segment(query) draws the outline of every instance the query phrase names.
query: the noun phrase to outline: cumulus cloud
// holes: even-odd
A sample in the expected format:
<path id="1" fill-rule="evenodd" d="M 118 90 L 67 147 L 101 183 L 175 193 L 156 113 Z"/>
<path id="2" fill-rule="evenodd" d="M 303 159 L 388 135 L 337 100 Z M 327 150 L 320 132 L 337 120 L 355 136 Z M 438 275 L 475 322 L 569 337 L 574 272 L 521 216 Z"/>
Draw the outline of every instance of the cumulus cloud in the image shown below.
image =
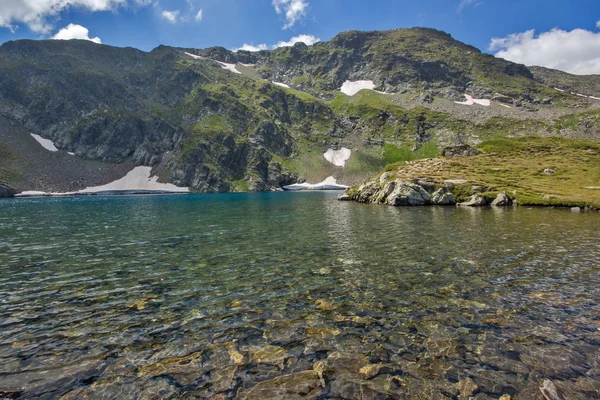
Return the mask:
<path id="1" fill-rule="evenodd" d="M 203 9 L 201 9 L 196 13 L 195 20 L 195 21 L 199 22 L 202 21 L 203 17 Z"/>
<path id="2" fill-rule="evenodd" d="M 536 65 L 561 70 L 575 74 L 600 74 L 600 33 L 579 29 L 568 31 L 555 28 L 550 31 L 541 33 L 537 36 L 534 30 L 513 34 L 503 38 L 492 38 L 489 49 L 498 57 L 531 66 Z"/>
<path id="3" fill-rule="evenodd" d="M 307 0 L 273 0 L 272 3 L 274 7 L 277 14 L 284 15 L 286 23 L 282 29 L 288 29 L 295 25 L 299 21 L 307 15 L 308 8 L 309 4 Z"/>
<path id="4" fill-rule="evenodd" d="M 597 20 L 596 26 L 599 30 L 600 28 L 600 19 L 598 22 Z"/>
<path id="5" fill-rule="evenodd" d="M 26 24 L 32 31 L 42 34 L 48 34 L 52 31 L 53 27 L 52 23 L 48 22 L 48 19 L 56 17 L 62 12 L 71 7 L 80 8 L 94 12 L 101 11 L 113 10 L 120 6 L 126 5 L 128 0 L 3 0 L 0 9 L 0 27 L 4 27 L 13 30 L 21 23 Z"/>
<path id="6" fill-rule="evenodd" d="M 240 48 L 236 49 L 235 50 L 235 51 L 242 50 L 246 51 L 255 52 L 269 49 L 269 47 L 265 44 L 254 45 L 245 43 Z"/>
<path id="7" fill-rule="evenodd" d="M 51 38 L 57 40 L 68 40 L 75 39 L 88 40 L 100 44 L 102 40 L 98 37 L 90 38 L 89 35 L 89 30 L 83 26 L 76 24 L 70 24 L 60 30 Z"/>
<path id="8" fill-rule="evenodd" d="M 277 44 L 273 46 L 275 48 L 292 46 L 297 43 L 302 42 L 310 46 L 320 41 L 320 38 L 316 37 L 313 35 L 302 34 L 291 38 L 289 41 L 281 41 L 277 43 Z"/>
<path id="9" fill-rule="evenodd" d="M 169 22 L 173 24 L 177 23 L 180 19 L 180 11 L 178 10 L 168 11 L 170 10 L 164 10 L 161 12 L 161 16 Z"/>
<path id="10" fill-rule="evenodd" d="M 264 50 L 274 49 L 284 47 L 292 46 L 297 43 L 302 42 L 308 45 L 312 45 L 320 41 L 320 38 L 313 35 L 302 34 L 291 38 L 289 41 L 281 41 L 275 44 L 270 46 L 266 44 L 260 44 L 256 45 L 244 43 L 240 48 L 234 50 L 234 51 L 243 50 L 253 52 Z"/>

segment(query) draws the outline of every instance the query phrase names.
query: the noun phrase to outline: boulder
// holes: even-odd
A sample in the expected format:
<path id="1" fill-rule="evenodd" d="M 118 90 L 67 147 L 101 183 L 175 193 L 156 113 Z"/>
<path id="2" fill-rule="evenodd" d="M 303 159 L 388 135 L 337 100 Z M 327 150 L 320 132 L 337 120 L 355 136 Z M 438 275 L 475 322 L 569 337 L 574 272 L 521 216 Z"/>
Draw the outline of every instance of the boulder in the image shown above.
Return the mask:
<path id="1" fill-rule="evenodd" d="M 476 207 L 484 206 L 488 204 L 487 203 L 486 200 L 482 197 L 476 194 L 471 197 L 471 199 L 467 202 L 460 203 L 457 205 L 461 206 Z"/>
<path id="2" fill-rule="evenodd" d="M 496 198 L 495 198 L 491 204 L 493 206 L 508 206 L 512 205 L 512 199 L 505 193 L 499 193 Z"/>
<path id="3" fill-rule="evenodd" d="M 548 168 L 543 170 L 544 174 L 548 175 L 552 175 L 555 174 L 555 170 L 553 169 Z"/>
<path id="4" fill-rule="evenodd" d="M 477 149 L 467 145 L 461 145 L 459 146 L 446 147 L 443 151 L 443 156 L 451 158 L 452 157 L 462 157 L 477 156 L 481 152 Z"/>
<path id="5" fill-rule="evenodd" d="M 353 199 L 353 197 L 345 192 L 344 193 L 339 195 L 337 198 L 337 200 L 342 201 L 352 201 Z"/>
<path id="6" fill-rule="evenodd" d="M 437 205 L 455 205 L 456 201 L 452 193 L 446 192 L 445 188 L 440 188 L 433 194 L 431 200 L 432 204 Z"/>
<path id="7" fill-rule="evenodd" d="M 7 184 L 4 183 L 0 183 L 0 198 L 12 198 L 16 194 L 16 190 Z"/>
<path id="8" fill-rule="evenodd" d="M 425 189 L 418 184 L 396 181 L 394 190 L 392 192 L 387 198 L 386 203 L 393 206 L 423 206 L 431 203 L 431 198 Z"/>

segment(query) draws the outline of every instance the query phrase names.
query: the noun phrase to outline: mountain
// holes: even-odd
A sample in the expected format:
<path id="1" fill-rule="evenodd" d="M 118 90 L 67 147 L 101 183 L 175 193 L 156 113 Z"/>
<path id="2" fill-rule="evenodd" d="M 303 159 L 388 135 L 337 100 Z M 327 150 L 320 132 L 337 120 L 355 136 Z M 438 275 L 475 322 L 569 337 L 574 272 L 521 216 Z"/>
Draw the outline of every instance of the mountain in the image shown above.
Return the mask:
<path id="1" fill-rule="evenodd" d="M 600 139 L 598 77 L 574 77 L 552 70 L 533 69 L 488 55 L 439 31 L 423 28 L 378 32 L 344 32 L 329 41 L 307 46 L 303 43 L 270 51 L 233 52 L 223 48 L 187 49 L 161 46 L 150 52 L 101 45 L 86 41 L 14 41 L 0 45 L 0 179 L 21 190 L 70 191 L 113 181 L 137 165 L 151 166 L 161 182 L 168 182 L 200 192 L 264 191 L 301 181 L 318 182 L 330 176 L 347 185 L 358 183 L 393 162 L 435 156 L 445 146 L 477 143 L 489 137 L 537 134 Z M 335 165 L 324 158 L 325 152 L 348 148 L 352 154 L 345 164 Z M 339 90 L 348 81 L 363 81 L 347 88 L 371 87 L 348 96 Z M 59 151 L 49 153 L 30 134 L 51 140 Z"/>

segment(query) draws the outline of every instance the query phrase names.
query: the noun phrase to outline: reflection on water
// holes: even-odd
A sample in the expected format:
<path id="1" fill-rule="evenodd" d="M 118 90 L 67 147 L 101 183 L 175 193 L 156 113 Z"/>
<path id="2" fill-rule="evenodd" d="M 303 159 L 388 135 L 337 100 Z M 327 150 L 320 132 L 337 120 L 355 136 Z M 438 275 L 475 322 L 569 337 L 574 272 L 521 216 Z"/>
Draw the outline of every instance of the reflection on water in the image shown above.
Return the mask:
<path id="1" fill-rule="evenodd" d="M 57 199 L 2 201 L 0 209 L 0 397 L 81 399 L 86 398 L 334 399 L 455 398 L 497 399 L 504 394 L 519 399 L 543 399 L 537 387 L 543 379 L 551 379 L 573 399 L 597 398 L 600 390 L 600 241 L 600 214 L 544 209 L 396 208 L 337 202 L 333 193 L 279 193 L 275 194 Z"/>

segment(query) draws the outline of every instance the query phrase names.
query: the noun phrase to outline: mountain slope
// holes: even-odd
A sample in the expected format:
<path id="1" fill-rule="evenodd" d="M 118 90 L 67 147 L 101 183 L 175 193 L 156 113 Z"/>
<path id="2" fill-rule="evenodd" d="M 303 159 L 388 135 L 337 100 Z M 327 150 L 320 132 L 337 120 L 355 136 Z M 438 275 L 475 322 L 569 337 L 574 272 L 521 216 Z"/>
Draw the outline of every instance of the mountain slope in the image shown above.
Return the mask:
<path id="1" fill-rule="evenodd" d="M 1 151 L 8 156 L 0 158 L 0 178 L 24 191 L 41 187 L 50 191 L 69 191 L 102 184 L 136 165 L 150 165 L 161 180 L 203 192 L 247 190 L 264 191 L 302 180 L 317 182 L 331 175 L 346 184 L 356 184 L 392 162 L 436 155 L 444 146 L 480 142 L 483 138 L 533 134 L 600 138 L 598 102 L 557 90 L 526 67 L 486 55 L 440 31 L 418 28 L 379 32 L 345 32 L 326 42 L 252 53 L 215 48 L 202 50 L 159 47 L 148 53 L 130 48 L 116 48 L 87 41 L 16 41 L 0 45 L 0 115 L 5 121 L 0 128 L 0 138 L 21 138 L 16 140 L 3 139 Z M 30 132 L 53 141 L 62 154 L 68 152 L 96 173 L 78 174 L 79 167 L 63 168 L 63 175 L 53 183 L 54 172 L 42 179 L 35 168 L 23 167 L 34 153 L 32 140 L 22 138 Z M 373 81 L 376 90 L 363 90 L 350 97 L 339 90 L 346 80 Z M 344 147 L 353 153 L 344 167 L 331 164 L 322 155 L 328 150 Z M 467 94 L 487 101 L 490 107 L 455 104 Z M 61 157 L 46 155 L 43 162 L 60 172 Z"/>

